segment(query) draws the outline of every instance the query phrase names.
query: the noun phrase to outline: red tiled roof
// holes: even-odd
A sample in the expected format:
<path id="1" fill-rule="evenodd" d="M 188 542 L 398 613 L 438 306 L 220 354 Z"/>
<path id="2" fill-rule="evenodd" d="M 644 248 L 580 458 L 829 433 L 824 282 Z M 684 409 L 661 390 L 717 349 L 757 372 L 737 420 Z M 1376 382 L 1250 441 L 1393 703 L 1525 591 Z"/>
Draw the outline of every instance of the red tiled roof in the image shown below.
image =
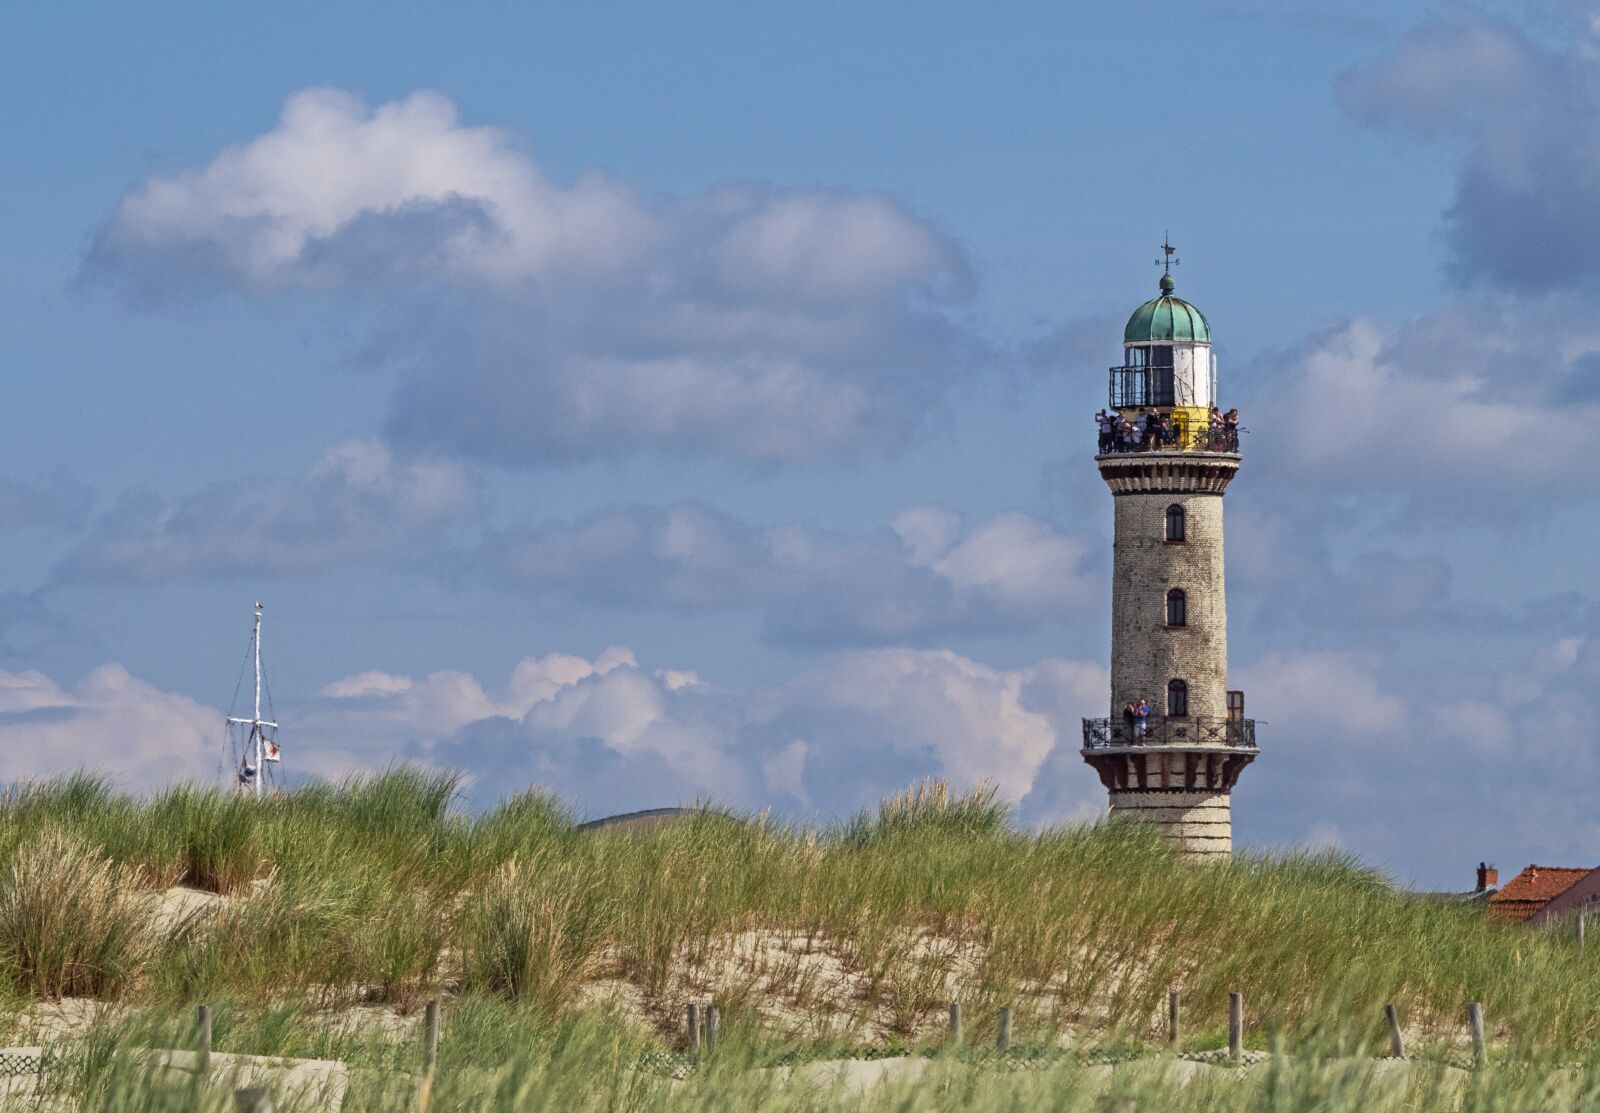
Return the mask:
<path id="1" fill-rule="evenodd" d="M 1556 867 L 1530 865 L 1503 886 L 1489 898 L 1490 914 L 1493 919 L 1509 922 L 1522 922 L 1530 917 L 1551 900 L 1563 893 L 1583 877 L 1591 872 L 1590 868 Z"/>

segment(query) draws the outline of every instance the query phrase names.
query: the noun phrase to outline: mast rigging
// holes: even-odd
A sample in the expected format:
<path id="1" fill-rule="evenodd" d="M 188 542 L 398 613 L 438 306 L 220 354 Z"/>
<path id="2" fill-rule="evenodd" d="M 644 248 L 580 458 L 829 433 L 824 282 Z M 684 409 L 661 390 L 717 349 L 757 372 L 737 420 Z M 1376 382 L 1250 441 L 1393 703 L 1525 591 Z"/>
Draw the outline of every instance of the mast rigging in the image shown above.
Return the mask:
<path id="1" fill-rule="evenodd" d="M 254 692 L 253 715 L 249 718 L 228 715 L 226 722 L 231 727 L 248 727 L 249 731 L 244 743 L 235 754 L 237 782 L 241 790 L 252 793 L 258 800 L 263 798 L 266 778 L 264 767 L 266 762 L 278 762 L 280 758 L 276 738 L 277 722 L 262 717 L 262 699 L 264 680 L 261 651 L 262 604 L 258 601 L 255 605 L 251 646 L 254 668 Z"/>

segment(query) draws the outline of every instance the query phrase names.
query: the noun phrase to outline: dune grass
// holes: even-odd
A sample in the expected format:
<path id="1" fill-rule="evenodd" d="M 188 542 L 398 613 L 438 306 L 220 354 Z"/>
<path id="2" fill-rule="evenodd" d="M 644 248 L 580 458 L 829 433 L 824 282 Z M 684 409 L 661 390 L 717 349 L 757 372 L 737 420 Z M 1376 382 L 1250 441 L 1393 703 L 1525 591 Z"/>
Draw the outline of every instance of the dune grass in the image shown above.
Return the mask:
<path id="1" fill-rule="evenodd" d="M 0 873 L 0 965 L 15 988 L 49 999 L 65 996 L 117 996 L 135 979 L 149 949 L 143 915 L 134 898 L 137 874 L 108 860 L 100 850 L 68 831 L 44 829 L 31 832 L 13 851 Z"/>
<path id="2" fill-rule="evenodd" d="M 1218 1042 L 1228 990 L 1244 991 L 1252 1040 L 1374 1051 L 1382 1045 L 1381 1006 L 1394 1001 L 1420 1041 L 1454 1047 L 1468 1001 L 1484 1002 L 1497 1050 L 1509 1056 L 1586 1055 L 1600 1047 L 1600 967 L 1566 936 L 1486 923 L 1478 910 L 1413 899 L 1349 858 L 1296 852 L 1202 867 L 1184 863 L 1143 828 L 1118 824 L 1021 831 L 989 791 L 960 795 L 926 784 L 827 831 L 708 810 L 652 834 L 581 833 L 560 803 L 534 792 L 475 816 L 456 809 L 454 776 L 399 768 L 377 777 L 284 793 L 259 804 L 188 787 L 133 799 L 88 776 L 21 787 L 0 797 L 0 978 L 37 997 L 79 993 L 167 1009 L 206 999 L 330 1008 L 381 1001 L 408 1010 L 429 996 L 499 1001 L 549 1027 L 593 1012 L 590 986 L 629 987 L 632 1034 L 671 1044 L 687 1001 L 718 999 L 728 1031 L 818 1047 L 935 1041 L 950 998 L 964 1002 L 971 1040 L 989 1040 L 998 1007 L 1014 1007 L 1018 1034 L 1044 1045 L 1158 1046 L 1168 988 L 1180 987 L 1194 1043 Z M 217 906 L 161 932 L 130 911 L 145 891 L 180 882 L 227 895 Z"/>

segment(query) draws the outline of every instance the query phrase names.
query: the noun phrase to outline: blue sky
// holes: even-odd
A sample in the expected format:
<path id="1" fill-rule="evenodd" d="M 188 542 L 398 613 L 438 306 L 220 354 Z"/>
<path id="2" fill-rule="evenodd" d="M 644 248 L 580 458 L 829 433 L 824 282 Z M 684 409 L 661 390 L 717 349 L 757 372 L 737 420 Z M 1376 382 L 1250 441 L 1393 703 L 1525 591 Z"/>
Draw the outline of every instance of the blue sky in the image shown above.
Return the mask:
<path id="1" fill-rule="evenodd" d="M 9 389 L 0 476 L 0 778 L 95 765 L 132 788 L 214 774 L 252 600 L 267 602 L 270 675 L 291 768 L 326 777 L 403 758 L 465 769 L 476 800 L 537 781 L 590 814 L 708 797 L 797 816 L 837 816 L 923 775 L 994 779 L 1030 823 L 1092 816 L 1104 797 L 1077 753 L 1077 719 L 1105 711 L 1111 505 L 1092 465 L 1092 423 L 1125 315 L 1154 290 L 1156 245 L 1168 229 L 1180 249 L 1179 292 L 1204 308 L 1217 334 L 1222 392 L 1249 426 L 1244 471 L 1228 495 L 1231 672 L 1262 720 L 1263 756 L 1236 793 L 1236 838 L 1251 846 L 1333 842 L 1425 885 L 1464 884 L 1478 858 L 1593 864 L 1600 622 L 1592 581 L 1595 499 L 1582 433 L 1600 417 L 1600 330 L 1592 314 L 1600 201 L 1600 33 L 1584 5 L 1493 6 L 1105 5 L 864 5 L 278 5 L 252 13 L 206 5 L 9 7 L 0 19 L 0 359 Z"/>

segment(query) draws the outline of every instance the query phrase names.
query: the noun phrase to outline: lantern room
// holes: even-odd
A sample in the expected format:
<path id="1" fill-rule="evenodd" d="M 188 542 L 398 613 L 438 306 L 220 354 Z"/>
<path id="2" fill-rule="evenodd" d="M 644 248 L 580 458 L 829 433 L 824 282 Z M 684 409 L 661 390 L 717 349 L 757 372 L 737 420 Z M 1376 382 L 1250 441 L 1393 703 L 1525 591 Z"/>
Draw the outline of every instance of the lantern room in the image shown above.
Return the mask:
<path id="1" fill-rule="evenodd" d="M 1124 334 L 1125 364 L 1110 369 L 1110 406 L 1117 410 L 1157 409 L 1197 410 L 1204 415 L 1216 402 L 1216 371 L 1208 322 L 1198 309 L 1173 294 L 1175 284 L 1169 272 L 1161 275 L 1159 296 L 1140 305 L 1129 318 Z"/>

